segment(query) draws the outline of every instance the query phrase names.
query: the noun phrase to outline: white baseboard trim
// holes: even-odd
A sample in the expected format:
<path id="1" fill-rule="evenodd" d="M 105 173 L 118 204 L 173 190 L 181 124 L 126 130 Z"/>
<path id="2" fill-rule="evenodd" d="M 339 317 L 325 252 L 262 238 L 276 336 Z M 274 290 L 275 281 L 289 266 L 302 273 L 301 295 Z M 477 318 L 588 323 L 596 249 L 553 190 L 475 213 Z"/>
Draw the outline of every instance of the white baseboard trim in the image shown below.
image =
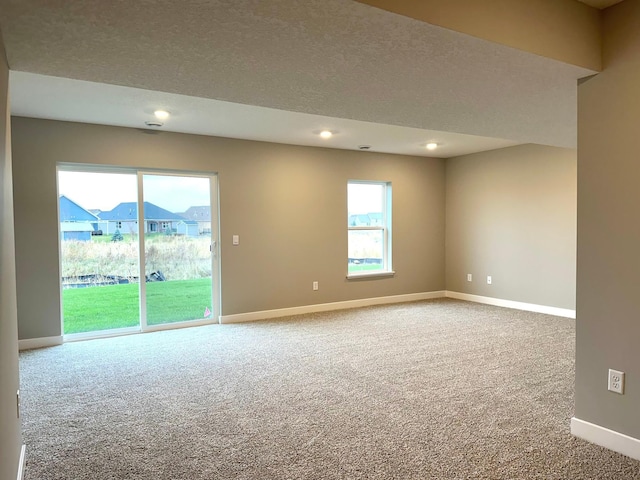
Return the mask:
<path id="1" fill-rule="evenodd" d="M 21 450 L 18 467 L 17 476 L 17 480 L 23 480 L 24 476 L 25 465 L 26 457 L 26 445 L 23 444 Z"/>
<path id="2" fill-rule="evenodd" d="M 548 306 L 527 303 L 482 296 L 450 291 L 446 291 L 446 297 L 456 299 L 497 306 L 521 310 L 534 312 L 569 318 L 576 319 L 576 311 L 574 310 Z"/>
<path id="3" fill-rule="evenodd" d="M 427 292 L 380 297 L 362 299 L 294 307 L 270 310 L 220 316 L 220 323 L 226 324 L 233 323 L 238 323 L 269 319 L 287 316 L 335 310 L 354 308 L 386 304 L 410 302 L 445 297 L 445 291 L 436 291 L 434 292 Z"/>
<path id="4" fill-rule="evenodd" d="M 574 417 L 571 420 L 571 433 L 575 436 L 595 444 L 640 461 L 640 440 L 626 435 Z"/>
<path id="5" fill-rule="evenodd" d="M 52 336 L 50 337 L 42 337 L 38 338 L 26 339 L 19 340 L 19 350 L 26 350 L 40 348 L 55 346 L 63 344 L 63 336 Z"/>
<path id="6" fill-rule="evenodd" d="M 222 315 L 218 318 L 222 324 L 249 322 L 302 314 L 387 304 L 410 302 L 444 297 L 486 304 L 576 319 L 576 312 L 573 310 L 481 296 L 450 291 L 435 291 L 351 300 L 286 308 L 227 315 Z M 65 337 L 59 336 L 45 337 L 19 340 L 19 350 L 24 350 L 48 347 L 60 345 L 65 341 L 84 340 L 92 338 L 102 338 L 103 336 L 98 337 L 84 336 L 80 333 L 77 338 L 73 335 Z M 190 323 L 184 326 L 196 326 L 202 324 L 211 323 L 211 319 L 202 322 Z M 139 333 L 139 328 L 134 331 L 115 332 L 113 336 L 127 333 Z"/>

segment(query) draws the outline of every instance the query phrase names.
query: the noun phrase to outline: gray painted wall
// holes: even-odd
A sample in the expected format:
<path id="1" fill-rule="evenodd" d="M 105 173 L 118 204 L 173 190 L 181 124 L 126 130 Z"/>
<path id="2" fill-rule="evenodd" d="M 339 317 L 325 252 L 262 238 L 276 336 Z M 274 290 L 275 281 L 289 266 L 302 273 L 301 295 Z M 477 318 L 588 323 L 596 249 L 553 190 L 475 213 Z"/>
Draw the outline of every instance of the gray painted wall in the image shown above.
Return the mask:
<path id="1" fill-rule="evenodd" d="M 449 159 L 446 166 L 446 287 L 451 291 L 575 310 L 576 241 L 576 150 L 534 145 L 523 145 Z M 467 273 L 473 274 L 473 282 L 467 282 Z M 485 278 L 492 275 L 492 284 L 488 285 Z"/>
<path id="2" fill-rule="evenodd" d="M 152 134 L 133 129 L 20 118 L 13 118 L 14 185 L 19 335 L 21 339 L 56 336 L 61 334 L 57 227 L 56 162 L 176 169 L 219 173 L 222 291 L 222 311 L 223 315 L 374 297 L 444 290 L 445 170 L 444 160 L 363 152 L 292 146 L 163 132 Z M 346 183 L 350 179 L 391 181 L 393 186 L 393 266 L 397 273 L 393 278 L 347 281 Z M 240 246 L 231 246 L 232 234 L 240 234 Z M 319 281 L 320 291 L 312 292 L 312 281 Z"/>
<path id="3" fill-rule="evenodd" d="M 20 452 L 22 444 L 20 421 L 17 414 L 16 401 L 16 393 L 19 387 L 18 372 L 18 353 L 17 330 L 15 258 L 14 246 L 12 168 L 10 141 L 11 136 L 8 103 L 8 66 L 0 34 L 0 480 L 16 480 Z"/>
<path id="4" fill-rule="evenodd" d="M 58 335 L 57 247 L 54 240 L 36 242 L 41 230 L 55 228 L 55 161 L 220 171 L 222 206 L 223 290 L 224 314 L 379 295 L 443 289 L 444 199 L 443 162 L 382 155 L 310 149 L 172 134 L 146 135 L 130 130 L 15 118 L 16 199 L 21 338 Z M 579 86 L 577 333 L 576 376 L 576 417 L 640 439 L 640 381 L 640 351 L 636 344 L 640 334 L 638 282 L 640 230 L 637 211 L 640 203 L 640 140 L 637 129 L 640 112 L 640 0 L 627 0 L 604 12 L 604 72 Z M 505 162 L 500 153 L 478 154 L 478 165 L 472 165 L 472 157 L 449 160 L 448 172 L 448 206 L 447 289 L 571 308 L 569 280 L 558 297 L 534 284 L 535 299 L 522 289 L 504 290 L 503 277 L 521 277 L 521 267 L 514 273 L 477 261 L 464 237 L 467 230 L 490 237 L 483 224 L 463 226 L 464 217 L 473 220 L 468 192 L 452 189 L 456 177 L 503 207 L 491 177 L 481 186 L 469 173 L 475 170 L 482 176 Z M 395 223 L 395 257 L 398 274 L 395 279 L 348 284 L 343 280 L 345 240 L 334 241 L 343 231 L 344 189 L 340 186 L 347 177 L 394 180 L 395 207 L 417 212 L 418 221 Z M 2 220 L 0 350 L 0 421 L 0 478 L 13 478 L 20 438 L 14 411 L 14 387 L 17 383 L 10 254 L 11 237 L 10 156 L 2 156 Z M 255 213 L 281 207 L 285 215 L 305 214 L 298 230 L 279 216 L 270 217 L 280 229 L 261 239 L 268 221 Z M 627 372 L 626 394 L 622 397 L 606 391 L 606 373 L 609 366 Z M 474 290 L 463 281 L 468 269 L 476 276 L 491 273 L 496 281 L 492 291 Z M 310 252 L 325 254 L 326 265 L 295 263 Z M 0 105 L 6 112 L 6 62 L 1 63 Z M 488 241 L 480 258 L 501 258 L 494 242 Z M 244 245 L 235 251 L 229 246 L 231 233 L 240 233 Z M 321 291 L 314 295 L 304 286 L 312 280 L 320 280 Z M 282 267 L 264 254 L 268 247 L 271 258 L 293 255 Z M 568 156 L 556 152 L 565 175 L 569 172 Z M 288 174 L 302 182 L 298 187 L 284 180 Z M 523 196 L 532 195 L 529 181 L 520 181 L 525 188 Z M 561 270 L 565 276 L 572 269 L 565 257 Z M 406 197 L 397 195 L 399 184 L 409 188 Z M 315 238 L 296 231 L 308 229 L 318 230 Z M 520 179 L 518 174 L 502 172 L 502 178 Z M 546 220 L 538 211 L 528 212 L 540 221 Z M 570 236 L 571 222 L 568 218 L 564 235 Z M 457 264 L 451 259 L 457 249 L 461 256 Z M 559 189 L 559 177 L 552 177 L 552 185 Z M 502 208 L 502 218 L 516 215 Z M 543 222 L 537 224 L 537 231 L 544 236 Z M 314 167 L 314 161 L 324 162 L 325 167 Z M 526 156 L 534 159 L 533 148 Z M 416 257 L 401 252 L 418 252 Z"/>
<path id="5" fill-rule="evenodd" d="M 640 271 L 640 48 L 640 0 L 627 0 L 604 11 L 604 71 L 579 85 L 578 208 L 577 335 L 575 417 L 640 439 L 640 347 L 640 300 L 638 275 Z M 622 396 L 607 391 L 607 374 L 609 367 L 626 372 L 626 393 Z"/>

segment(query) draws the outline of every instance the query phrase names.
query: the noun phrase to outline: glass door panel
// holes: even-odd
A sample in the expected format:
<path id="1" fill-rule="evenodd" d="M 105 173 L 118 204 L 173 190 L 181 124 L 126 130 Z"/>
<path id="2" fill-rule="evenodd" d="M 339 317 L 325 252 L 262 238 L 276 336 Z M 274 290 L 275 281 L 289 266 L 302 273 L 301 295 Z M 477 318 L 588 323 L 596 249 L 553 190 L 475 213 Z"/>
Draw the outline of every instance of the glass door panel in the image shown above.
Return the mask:
<path id="1" fill-rule="evenodd" d="M 207 177 L 175 175 L 142 174 L 143 220 L 142 231 L 144 235 L 145 310 L 147 327 L 179 322 L 194 321 L 214 318 L 212 283 L 212 252 L 214 243 L 212 237 L 211 179 Z"/>
<path id="2" fill-rule="evenodd" d="M 59 213 L 63 334 L 87 333 L 140 326 L 139 303 L 139 247 L 136 208 L 137 200 L 137 177 L 135 173 L 104 173 L 62 170 L 58 170 Z"/>

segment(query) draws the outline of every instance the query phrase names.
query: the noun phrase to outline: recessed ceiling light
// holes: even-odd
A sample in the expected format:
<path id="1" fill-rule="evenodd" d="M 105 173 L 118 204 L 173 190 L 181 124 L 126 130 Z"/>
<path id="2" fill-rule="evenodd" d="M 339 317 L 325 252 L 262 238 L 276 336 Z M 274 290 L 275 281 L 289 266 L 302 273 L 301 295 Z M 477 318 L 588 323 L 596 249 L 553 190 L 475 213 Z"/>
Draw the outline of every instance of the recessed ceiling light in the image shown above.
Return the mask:
<path id="1" fill-rule="evenodd" d="M 149 120 L 151 121 L 146 121 L 145 124 L 150 127 L 162 127 L 163 125 L 163 123 L 159 121 L 155 120 Z"/>
<path id="2" fill-rule="evenodd" d="M 170 114 L 168 111 L 164 110 L 157 110 L 153 112 L 157 119 L 163 120 L 167 119 L 170 115 Z"/>
<path id="3" fill-rule="evenodd" d="M 426 145 L 426 148 L 429 150 L 435 150 L 438 146 L 438 144 L 436 143 L 431 142 Z"/>
<path id="4" fill-rule="evenodd" d="M 326 139 L 331 138 L 333 134 L 331 131 L 327 130 L 322 130 L 319 135 L 323 138 Z"/>

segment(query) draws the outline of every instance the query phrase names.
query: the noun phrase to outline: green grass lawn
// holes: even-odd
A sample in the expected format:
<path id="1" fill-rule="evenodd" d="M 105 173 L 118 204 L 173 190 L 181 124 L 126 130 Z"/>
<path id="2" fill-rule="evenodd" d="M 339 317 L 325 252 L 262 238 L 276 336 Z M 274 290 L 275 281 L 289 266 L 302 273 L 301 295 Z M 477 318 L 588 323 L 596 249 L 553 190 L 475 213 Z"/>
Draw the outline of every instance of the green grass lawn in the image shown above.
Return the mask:
<path id="1" fill-rule="evenodd" d="M 91 287 L 63 290 L 64 333 L 68 334 L 130 327 L 139 325 L 139 284 L 124 284 L 119 285 Z M 211 309 L 211 278 L 160 282 L 150 282 L 146 284 L 147 292 L 147 325 L 155 325 L 190 320 L 203 319 L 206 306 Z"/>
<path id="2" fill-rule="evenodd" d="M 381 264 L 349 264 L 348 267 L 348 272 L 371 271 L 377 270 L 381 270 L 384 266 Z"/>

